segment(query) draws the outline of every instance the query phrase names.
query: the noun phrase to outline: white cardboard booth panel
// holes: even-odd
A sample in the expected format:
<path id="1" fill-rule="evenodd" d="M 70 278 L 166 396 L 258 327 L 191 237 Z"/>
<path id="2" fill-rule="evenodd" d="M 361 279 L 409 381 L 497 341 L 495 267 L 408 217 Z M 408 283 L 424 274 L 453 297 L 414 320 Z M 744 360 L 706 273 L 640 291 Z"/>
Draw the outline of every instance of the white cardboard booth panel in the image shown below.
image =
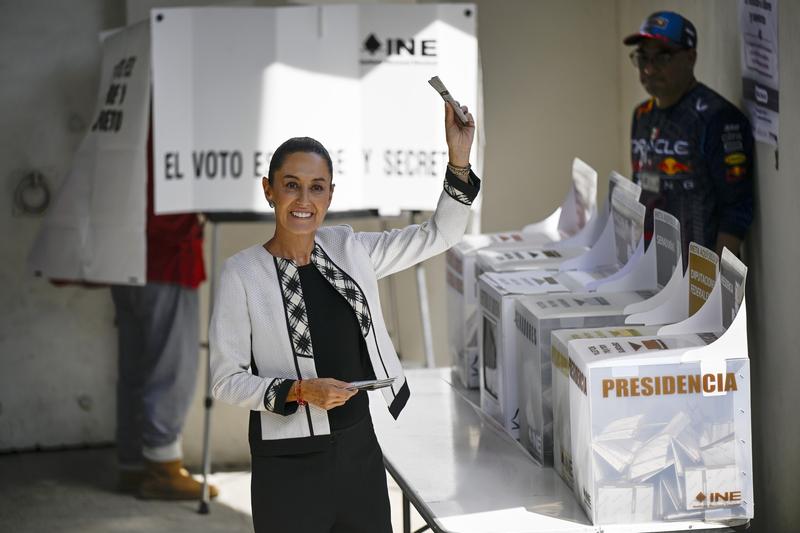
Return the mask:
<path id="1" fill-rule="evenodd" d="M 52 279 L 106 283 L 144 284 L 146 275 L 146 149 L 150 96 L 150 32 L 148 23 L 141 23 L 108 35 L 102 42 L 102 61 L 97 103 L 93 115 L 93 124 L 79 146 L 69 171 L 64 178 L 42 223 L 28 257 L 28 267 L 34 274 Z"/>
<path id="2" fill-rule="evenodd" d="M 479 125 L 479 77 L 474 5 L 470 4 L 388 5 L 343 5 L 261 8 L 188 8 L 152 10 L 156 195 L 156 213 L 195 211 L 269 211 L 261 189 L 261 178 L 267 174 L 270 155 L 287 138 L 307 135 L 321 141 L 332 155 L 336 188 L 331 211 L 374 209 L 394 213 L 404 210 L 434 210 L 440 191 L 447 161 L 442 100 L 426 81 L 437 74 L 457 100 L 470 108 Z"/>
<path id="3" fill-rule="evenodd" d="M 480 81 L 475 25 L 475 7 L 471 4 L 154 9 L 150 20 L 111 33 L 103 39 L 101 81 L 92 127 L 82 142 L 46 216 L 29 255 L 29 270 L 50 279 L 125 284 L 146 283 L 146 144 L 150 112 L 152 71 L 155 213 L 234 211 L 267 212 L 260 179 L 267 171 L 271 151 L 290 136 L 314 136 L 328 147 L 333 160 L 336 187 L 332 211 L 374 209 L 393 215 L 403 209 L 433 210 L 441 190 L 447 157 L 443 123 L 443 102 L 426 81 L 438 74 L 459 101 L 470 107 L 480 127 Z M 480 131 L 472 153 L 474 161 L 481 161 Z"/>

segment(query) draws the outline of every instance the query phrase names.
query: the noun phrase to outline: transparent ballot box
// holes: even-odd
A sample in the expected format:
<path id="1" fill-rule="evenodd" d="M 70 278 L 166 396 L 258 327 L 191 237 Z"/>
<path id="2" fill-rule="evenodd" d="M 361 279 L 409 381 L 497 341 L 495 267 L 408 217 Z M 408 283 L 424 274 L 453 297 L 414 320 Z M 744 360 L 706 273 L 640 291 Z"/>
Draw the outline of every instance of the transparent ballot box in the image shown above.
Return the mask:
<path id="1" fill-rule="evenodd" d="M 661 327 L 657 336 L 608 339 L 578 339 L 568 340 L 570 441 L 575 492 L 592 521 L 599 525 L 673 520 L 738 521 L 754 517 L 751 429 L 750 378 L 747 337 L 747 314 L 743 296 L 747 268 L 726 249 L 719 261 L 719 276 L 712 271 L 692 281 L 692 296 L 696 296 L 713 282 L 713 288 L 689 306 L 700 306 L 687 320 Z M 707 258 L 707 267 L 715 264 L 713 253 L 694 244 L 690 253 Z"/>
<path id="2" fill-rule="evenodd" d="M 660 355 L 649 355 L 649 360 L 627 365 L 576 367 L 571 368 L 570 402 L 573 406 L 571 424 L 575 487 L 580 501 L 595 524 L 637 523 L 658 520 L 726 520 L 753 517 L 749 371 L 749 359 L 731 359 L 715 372 L 704 371 L 700 362 L 667 361 Z"/>

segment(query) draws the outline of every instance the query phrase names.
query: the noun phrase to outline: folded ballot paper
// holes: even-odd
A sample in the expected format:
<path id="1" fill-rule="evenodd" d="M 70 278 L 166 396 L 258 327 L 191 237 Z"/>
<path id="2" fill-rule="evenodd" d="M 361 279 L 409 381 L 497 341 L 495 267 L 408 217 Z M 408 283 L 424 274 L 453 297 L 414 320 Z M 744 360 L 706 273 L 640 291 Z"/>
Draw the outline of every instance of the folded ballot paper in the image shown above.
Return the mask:
<path id="1" fill-rule="evenodd" d="M 539 268 L 541 264 L 528 263 L 532 269 L 507 272 L 497 272 L 505 268 L 522 268 L 522 260 L 500 258 L 492 251 L 480 251 L 478 262 L 486 260 L 492 272 L 485 273 L 479 277 L 479 310 L 480 316 L 478 354 L 482 409 L 495 418 L 517 439 L 519 428 L 519 399 L 517 388 L 519 370 L 514 323 L 514 300 L 525 295 L 536 295 L 567 292 L 581 286 L 576 282 L 569 285 L 560 281 L 563 273 Z M 607 218 L 602 238 L 592 248 L 599 246 L 608 247 L 615 253 L 608 257 L 609 265 L 599 265 L 611 272 L 621 269 L 628 261 L 637 260 L 641 257 L 632 253 L 641 241 L 644 208 L 636 199 L 640 189 L 617 185 L 612 193 L 611 213 Z M 559 254 L 559 251 L 541 250 L 535 253 Z M 581 300 L 581 305 L 595 301 L 595 297 Z M 627 240 L 614 240 L 614 234 L 624 235 Z M 617 232 L 616 226 L 623 227 Z"/>
<path id="2" fill-rule="evenodd" d="M 597 172 L 580 159 L 574 158 L 572 170 L 572 186 L 562 204 L 554 213 L 541 222 L 531 224 L 518 231 L 465 236 L 463 240 L 448 250 L 446 257 L 447 302 L 448 316 L 448 337 L 455 373 L 466 388 L 478 388 L 478 359 L 477 336 L 478 320 L 475 263 L 478 251 L 484 249 L 508 251 L 516 249 L 537 249 L 552 243 L 575 241 L 572 246 L 582 248 L 594 242 L 597 224 L 596 206 Z"/>
<path id="3" fill-rule="evenodd" d="M 657 209 L 654 215 L 654 242 L 644 254 L 635 251 L 622 269 L 623 274 L 610 277 L 597 283 L 595 292 L 574 292 L 569 295 L 575 303 L 567 309 L 554 295 L 548 297 L 532 296 L 521 297 L 516 300 L 515 319 L 519 369 L 517 373 L 520 432 L 520 441 L 537 462 L 548 465 L 555 463 L 553 452 L 553 380 L 557 379 L 552 368 L 551 332 L 559 329 L 616 326 L 624 325 L 628 315 L 636 309 L 647 310 L 660 304 L 654 295 L 663 290 L 674 290 L 681 285 L 680 227 L 676 218 Z M 614 243 L 610 248 L 642 250 L 641 232 L 623 233 L 637 238 L 636 246 Z M 641 220 L 644 213 L 643 205 L 635 220 Z M 560 281 L 566 273 L 562 272 L 555 278 Z"/>
<path id="4" fill-rule="evenodd" d="M 749 369 L 746 328 L 746 311 L 743 294 L 747 268 L 726 249 L 719 261 L 719 275 L 712 279 L 707 273 L 692 272 L 690 293 L 706 301 L 685 321 L 661 327 L 657 335 L 568 340 L 570 441 L 575 492 L 589 516 L 597 525 L 693 519 L 713 521 L 753 518 L 753 509 Z M 689 254 L 705 256 L 713 265 L 713 252 L 692 244 Z"/>

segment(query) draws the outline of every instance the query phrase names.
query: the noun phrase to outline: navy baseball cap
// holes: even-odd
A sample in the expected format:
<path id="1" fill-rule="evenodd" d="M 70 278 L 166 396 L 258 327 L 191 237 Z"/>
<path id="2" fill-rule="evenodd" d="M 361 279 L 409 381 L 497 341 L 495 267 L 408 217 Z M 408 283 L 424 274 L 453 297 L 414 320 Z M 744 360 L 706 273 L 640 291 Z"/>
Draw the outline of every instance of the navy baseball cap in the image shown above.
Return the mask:
<path id="1" fill-rule="evenodd" d="M 697 35 L 694 25 L 687 19 L 676 12 L 662 11 L 651 14 L 644 20 L 638 32 L 627 37 L 622 41 L 626 45 L 634 45 L 645 39 L 655 39 L 675 47 L 690 49 L 697 48 Z"/>

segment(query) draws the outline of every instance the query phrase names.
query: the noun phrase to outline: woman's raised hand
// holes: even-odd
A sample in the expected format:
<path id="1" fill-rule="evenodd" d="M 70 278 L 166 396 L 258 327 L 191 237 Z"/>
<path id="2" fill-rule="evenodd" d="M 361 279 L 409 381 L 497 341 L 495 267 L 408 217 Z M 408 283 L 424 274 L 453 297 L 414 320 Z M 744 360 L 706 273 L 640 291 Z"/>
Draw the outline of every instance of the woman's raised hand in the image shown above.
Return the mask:
<path id="1" fill-rule="evenodd" d="M 449 163 L 458 167 L 466 167 L 469 163 L 469 157 L 475 131 L 475 125 L 474 118 L 465 106 L 460 107 L 468 119 L 468 124 L 461 124 L 450 104 L 445 103 L 445 124 L 446 140 L 449 152 Z"/>
<path id="2" fill-rule="evenodd" d="M 302 381 L 301 390 L 302 400 L 321 408 L 329 410 L 342 405 L 359 391 L 355 390 L 347 390 L 349 383 L 331 378 L 316 378 Z M 297 392 L 297 381 L 290 390 L 286 401 L 297 401 L 298 397 Z"/>

